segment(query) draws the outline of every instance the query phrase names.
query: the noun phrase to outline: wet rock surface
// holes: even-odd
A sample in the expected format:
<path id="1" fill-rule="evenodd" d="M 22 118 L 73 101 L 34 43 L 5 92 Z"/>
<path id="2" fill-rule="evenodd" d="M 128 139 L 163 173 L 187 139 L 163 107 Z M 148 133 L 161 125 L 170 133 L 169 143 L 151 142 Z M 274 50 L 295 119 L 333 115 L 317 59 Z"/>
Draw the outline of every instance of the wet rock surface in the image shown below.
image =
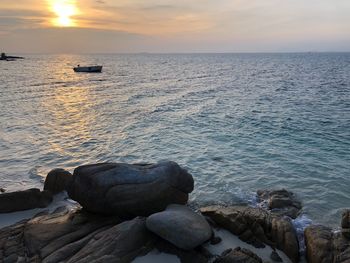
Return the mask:
<path id="1" fill-rule="evenodd" d="M 67 189 L 69 183 L 72 178 L 72 174 L 64 169 L 58 168 L 50 171 L 47 176 L 45 180 L 44 186 L 44 190 L 48 190 L 54 194 L 56 194 Z"/>
<path id="2" fill-rule="evenodd" d="M 265 247 L 265 244 L 281 250 L 294 262 L 298 262 L 299 258 L 299 246 L 297 236 L 292 224 L 289 218 L 275 216 L 263 209 L 244 206 L 232 206 L 228 207 L 210 206 L 199 209 L 203 215 L 208 216 L 220 226 L 228 230 L 232 233 L 236 235 L 242 240 L 258 248 Z"/>
<path id="3" fill-rule="evenodd" d="M 237 248 L 224 251 L 220 257 L 213 262 L 217 263 L 262 263 L 262 259 L 250 250 L 238 247 Z"/>
<path id="4" fill-rule="evenodd" d="M 202 215 L 196 213 L 186 206 L 173 204 L 167 207 L 166 210 L 152 215 L 147 218 L 146 223 L 147 228 L 154 233 L 178 247 L 186 250 L 190 250 L 202 244 L 206 241 L 209 240 L 212 235 L 211 227 Z"/>
<path id="5" fill-rule="evenodd" d="M 332 229 L 321 225 L 313 225 L 305 228 L 305 234 L 306 254 L 308 262 L 313 263 L 325 263 L 329 262 L 336 263 L 350 263 L 350 240 L 343 236 L 342 233 L 332 231 Z"/>
<path id="6" fill-rule="evenodd" d="M 260 202 L 266 202 L 267 206 L 271 213 L 280 216 L 288 216 L 294 219 L 299 215 L 302 208 L 301 202 L 296 198 L 295 194 L 289 191 L 283 189 L 281 190 L 261 190 L 257 191 L 257 195 Z"/>
<path id="7" fill-rule="evenodd" d="M 170 204 L 186 204 L 188 199 L 188 194 L 193 190 L 194 184 L 193 178 L 189 173 L 174 162 L 161 162 L 156 164 L 142 164 L 135 165 L 119 163 L 107 163 L 82 166 L 78 167 L 74 171 L 72 180 L 68 188 L 68 193 L 71 198 L 81 204 L 86 210 L 97 213 L 108 214 L 114 214 L 126 218 L 131 218 L 135 216 L 146 216 L 164 210 Z"/>
<path id="8" fill-rule="evenodd" d="M 33 188 L 27 190 L 14 192 L 2 193 L 0 196 L 0 213 L 6 213 L 25 210 L 37 208 L 43 208 L 48 206 L 52 201 L 52 194 L 47 191 L 41 191 L 37 188 Z"/>

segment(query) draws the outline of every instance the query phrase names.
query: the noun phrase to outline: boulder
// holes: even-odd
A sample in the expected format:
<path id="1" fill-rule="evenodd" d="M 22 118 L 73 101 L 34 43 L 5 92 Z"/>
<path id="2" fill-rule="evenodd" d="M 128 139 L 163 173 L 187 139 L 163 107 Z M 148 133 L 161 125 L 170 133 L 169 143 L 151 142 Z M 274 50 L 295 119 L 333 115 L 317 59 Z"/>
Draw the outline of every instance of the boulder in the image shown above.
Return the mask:
<path id="1" fill-rule="evenodd" d="M 350 240 L 345 237 L 339 232 L 333 232 L 332 229 L 321 225 L 311 225 L 306 228 L 304 232 L 305 238 L 306 252 L 306 256 L 309 263 L 326 263 L 330 262 L 339 263 L 346 263 L 350 262 Z"/>
<path id="2" fill-rule="evenodd" d="M 292 192 L 283 189 L 281 190 L 275 190 L 271 191 L 267 190 L 261 190 L 257 191 L 257 195 L 260 202 L 264 202 L 267 204 L 267 208 L 272 211 L 269 211 L 276 215 L 284 216 L 288 216 L 294 219 L 299 215 L 302 208 L 301 203 Z"/>
<path id="3" fill-rule="evenodd" d="M 74 200 L 80 203 L 86 211 L 105 214 L 113 214 L 125 218 L 132 218 L 136 216 L 146 216 L 164 210 L 170 203 L 181 204 L 186 204 L 188 199 L 188 194 L 193 190 L 194 184 L 193 178 L 189 173 L 174 162 L 167 161 L 154 164 L 140 164 L 106 163 L 80 166 L 74 170 L 73 176 L 68 188 L 68 195 Z"/>
<path id="4" fill-rule="evenodd" d="M 350 210 L 348 209 L 349 210 L 345 210 L 342 215 L 341 224 L 342 230 L 341 228 L 342 235 L 346 238 L 350 240 Z"/>
<path id="5" fill-rule="evenodd" d="M 236 235 L 242 240 L 258 248 L 265 247 L 265 244 L 269 245 L 273 248 L 277 248 L 281 250 L 294 262 L 298 262 L 299 258 L 299 246 L 296 232 L 289 217 L 281 217 L 270 214 L 269 212 L 263 209 L 244 206 L 234 206 L 228 207 L 210 206 L 199 209 L 203 215 L 210 217 L 215 223 Z"/>
<path id="6" fill-rule="evenodd" d="M 72 177 L 71 173 L 63 169 L 59 168 L 50 171 L 47 176 L 45 180 L 44 186 L 44 190 L 46 190 L 50 191 L 54 194 L 56 194 L 67 189 L 67 187 Z"/>
<path id="7" fill-rule="evenodd" d="M 214 261 L 214 263 L 261 263 L 263 262 L 261 258 L 256 255 L 256 254 L 249 250 L 244 248 L 237 247 L 237 248 L 224 251 L 221 256 Z"/>
<path id="8" fill-rule="evenodd" d="M 26 190 L 14 192 L 4 193 L 0 195 L 0 213 L 6 213 L 18 211 L 31 209 L 38 208 L 42 208 L 48 206 L 52 201 L 52 194 L 47 191 L 41 191 L 35 188 Z"/>
<path id="9" fill-rule="evenodd" d="M 350 210 L 345 210 L 342 215 L 341 223 L 341 227 L 344 229 L 350 229 Z"/>
<path id="10" fill-rule="evenodd" d="M 7 262 L 34 262 L 53 263 L 64 262 L 68 263 L 99 262 L 130 262 L 136 257 L 147 253 L 154 248 L 156 237 L 146 229 L 145 222 L 145 218 L 138 217 L 132 220 L 123 222 L 118 218 L 114 217 L 107 217 L 88 213 L 81 211 L 74 211 L 63 210 L 53 214 L 39 216 L 27 221 L 23 221 L 12 226 L 0 229 L 0 258 Z"/>
<path id="11" fill-rule="evenodd" d="M 167 206 L 165 211 L 153 214 L 147 218 L 146 223 L 147 228 L 151 231 L 179 248 L 186 250 L 190 250 L 202 244 L 211 238 L 212 234 L 211 227 L 202 215 L 196 213 L 186 206 L 174 204 Z"/>

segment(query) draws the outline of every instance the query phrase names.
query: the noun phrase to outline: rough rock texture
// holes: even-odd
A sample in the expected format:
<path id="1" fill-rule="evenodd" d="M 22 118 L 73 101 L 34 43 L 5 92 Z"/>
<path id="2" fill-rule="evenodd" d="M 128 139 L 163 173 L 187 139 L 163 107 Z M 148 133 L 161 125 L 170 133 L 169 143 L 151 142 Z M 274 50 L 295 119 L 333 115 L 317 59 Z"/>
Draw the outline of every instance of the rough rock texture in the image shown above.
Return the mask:
<path id="1" fill-rule="evenodd" d="M 350 210 L 347 210 L 343 212 L 341 222 L 341 226 L 342 228 L 349 229 L 350 227 Z"/>
<path id="2" fill-rule="evenodd" d="M 18 211 L 31 209 L 36 208 L 42 208 L 48 206 L 52 201 L 52 194 L 47 191 L 41 191 L 35 188 L 34 188 L 23 191 L 19 191 L 15 192 L 4 193 L 0 195 L 0 213 L 5 213 Z"/>
<path id="3" fill-rule="evenodd" d="M 229 207 L 211 206 L 209 207 L 205 207 L 200 209 L 203 215 L 208 216 L 220 226 L 228 230 L 239 237 L 242 240 L 257 247 L 264 247 L 266 244 L 281 250 L 294 262 L 298 262 L 299 256 L 299 248 L 297 235 L 289 218 L 276 216 L 272 215 L 267 211 L 263 209 L 255 208 L 244 206 L 233 206 Z"/>
<path id="4" fill-rule="evenodd" d="M 213 262 L 217 263 L 262 263 L 262 259 L 256 255 L 256 254 L 249 250 L 244 248 L 243 248 L 238 247 L 233 250 L 231 249 L 224 251 L 220 257 Z"/>
<path id="5" fill-rule="evenodd" d="M 173 244 L 179 248 L 187 250 L 190 250 L 202 244 L 206 241 L 209 240 L 212 235 L 211 227 L 202 215 L 196 213 L 186 206 L 173 204 L 167 207 L 165 211 L 153 214 L 147 218 L 146 223 L 147 228 L 154 233 Z"/>
<path id="6" fill-rule="evenodd" d="M 309 263 L 350 263 L 350 240 L 346 238 L 339 232 L 336 233 L 332 231 L 332 229 L 324 226 L 318 225 L 313 225 L 306 228 L 304 232 L 305 236 L 306 253 L 307 259 Z"/>
<path id="7" fill-rule="evenodd" d="M 50 171 L 47 176 L 45 180 L 44 189 L 50 191 L 54 194 L 56 194 L 67 189 L 67 187 L 72 177 L 71 173 L 63 169 L 59 168 Z"/>
<path id="8" fill-rule="evenodd" d="M 118 163 L 108 163 L 88 165 L 79 167 L 74 170 L 73 177 L 68 189 L 68 193 L 70 197 L 78 202 L 87 210 L 93 212 L 107 214 L 114 214 L 121 217 L 130 218 L 137 216 L 146 216 L 164 210 L 170 203 L 186 204 L 188 199 L 188 195 L 193 189 L 194 182 L 191 175 L 177 164 L 173 162 L 162 162 L 152 165 L 134 165 Z"/>
<path id="9" fill-rule="evenodd" d="M 138 218 L 120 223 L 120 219 L 113 217 L 105 217 L 86 213 L 81 211 L 75 212 L 68 212 L 67 210 L 48 215 L 38 216 L 31 220 L 22 222 L 12 226 L 0 229 L 0 258 L 5 262 L 35 262 L 52 263 L 65 262 L 69 263 L 98 262 L 130 262 L 136 257 L 148 253 L 154 246 L 156 237 L 146 229 L 144 218 Z"/>
<path id="10" fill-rule="evenodd" d="M 348 209 L 349 210 L 345 210 L 342 215 L 341 225 L 342 229 L 341 231 L 343 236 L 348 239 L 350 240 L 350 210 Z"/>
<path id="11" fill-rule="evenodd" d="M 267 202 L 267 208 L 271 210 L 270 212 L 276 215 L 281 215 L 279 216 L 285 215 L 290 217 L 294 219 L 298 216 L 302 208 L 301 201 L 297 200 L 295 196 L 292 192 L 291 192 L 284 189 L 280 190 L 276 190 L 272 191 L 266 190 L 261 190 L 257 191 L 257 195 L 261 202 Z"/>

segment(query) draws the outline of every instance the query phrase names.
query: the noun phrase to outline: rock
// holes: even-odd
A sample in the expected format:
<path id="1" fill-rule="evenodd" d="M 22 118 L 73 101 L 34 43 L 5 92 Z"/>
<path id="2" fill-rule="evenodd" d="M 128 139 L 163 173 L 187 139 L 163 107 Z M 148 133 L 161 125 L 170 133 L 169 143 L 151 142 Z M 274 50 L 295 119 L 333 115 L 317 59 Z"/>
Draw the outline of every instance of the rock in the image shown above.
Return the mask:
<path id="1" fill-rule="evenodd" d="M 280 190 L 276 190 L 272 191 L 266 190 L 261 190 L 257 191 L 257 195 L 261 202 L 267 202 L 268 208 L 273 214 L 282 216 L 283 215 L 288 216 L 294 219 L 299 215 L 302 208 L 301 202 L 297 199 L 293 193 L 284 189 Z"/>
<path id="2" fill-rule="evenodd" d="M 107 217 L 88 213 L 81 211 L 62 211 L 62 212 L 54 214 L 40 216 L 14 225 L 6 228 L 0 229 L 0 254 L 11 258 L 11 262 L 34 262 L 53 263 L 64 262 L 68 263 L 99 262 L 130 262 L 136 257 L 147 253 L 154 248 L 156 237 L 146 229 L 145 222 L 145 218 L 138 217 L 132 220 L 120 223 L 120 219 L 113 217 Z M 25 260 L 19 261 L 25 257 Z"/>
<path id="3" fill-rule="evenodd" d="M 14 192 L 4 193 L 0 195 L 0 213 L 6 213 L 18 211 L 31 209 L 38 208 L 42 208 L 48 206 L 52 201 L 52 196 L 50 192 L 46 191 L 41 191 L 35 188 L 26 190 Z"/>
<path id="4" fill-rule="evenodd" d="M 344 238 L 346 238 L 350 240 L 350 229 L 349 228 L 345 228 L 341 230 L 341 232 Z"/>
<path id="5" fill-rule="evenodd" d="M 190 250 L 202 244 L 211 238 L 212 231 L 210 226 L 203 216 L 194 212 L 189 208 L 182 205 L 172 204 L 167 207 L 165 211 L 153 214 L 147 218 L 146 223 L 147 228 L 151 231 L 179 248 L 186 250 Z"/>
<path id="6" fill-rule="evenodd" d="M 331 262 L 338 263 L 348 263 L 350 260 L 350 240 L 346 238 L 339 232 L 333 232 L 332 229 L 321 225 L 311 225 L 306 228 L 304 232 L 305 237 L 306 253 L 307 259 L 309 263 Z"/>
<path id="7" fill-rule="evenodd" d="M 164 239 L 158 238 L 155 246 L 157 250 L 164 253 L 176 255 L 180 260 L 181 263 L 206 263 L 211 262 L 210 260 L 214 256 L 210 254 L 210 252 L 205 249 L 201 246 L 196 248 L 197 249 L 189 250 L 184 250 L 177 247 L 172 244 Z"/>
<path id="8" fill-rule="evenodd" d="M 256 254 L 249 250 L 244 248 L 237 247 L 234 250 L 230 249 L 226 251 L 224 251 L 220 257 L 213 262 L 217 263 L 262 263 L 262 259 L 256 255 Z"/>
<path id="9" fill-rule="evenodd" d="M 296 232 L 289 218 L 276 216 L 263 209 L 244 206 L 234 206 L 228 207 L 210 206 L 199 209 L 203 215 L 208 216 L 219 225 L 237 236 L 242 240 L 257 247 L 262 247 L 266 244 L 281 250 L 294 262 L 298 262 L 299 256 L 299 246 Z"/>
<path id="10" fill-rule="evenodd" d="M 275 262 L 283 262 L 282 258 L 280 257 L 276 251 L 272 251 L 270 256 L 271 260 L 273 260 Z"/>
<path id="11" fill-rule="evenodd" d="M 172 203 L 179 204 L 186 204 L 188 199 L 188 194 L 193 190 L 194 182 L 192 176 L 177 164 L 173 162 L 161 162 L 153 165 L 141 164 L 134 165 L 119 163 L 105 163 L 81 166 L 75 169 L 73 175 L 72 180 L 68 188 L 68 193 L 71 198 L 81 204 L 86 211 L 105 214 L 114 214 L 124 218 L 132 218 L 136 216 L 146 216 L 164 210 L 166 206 Z"/>
<path id="12" fill-rule="evenodd" d="M 0 188 L 0 193 L 4 193 L 6 190 L 4 188 Z"/>
<path id="13" fill-rule="evenodd" d="M 210 240 L 210 244 L 213 245 L 219 244 L 222 240 L 222 238 L 218 236 L 212 236 L 212 238 Z"/>
<path id="14" fill-rule="evenodd" d="M 341 223 L 341 227 L 346 229 L 350 228 L 350 210 L 347 210 L 343 212 L 342 217 Z"/>
<path id="15" fill-rule="evenodd" d="M 72 177 L 71 173 L 63 169 L 59 168 L 50 171 L 47 176 L 45 180 L 44 189 L 50 191 L 54 194 L 56 194 L 67 189 L 67 187 Z"/>

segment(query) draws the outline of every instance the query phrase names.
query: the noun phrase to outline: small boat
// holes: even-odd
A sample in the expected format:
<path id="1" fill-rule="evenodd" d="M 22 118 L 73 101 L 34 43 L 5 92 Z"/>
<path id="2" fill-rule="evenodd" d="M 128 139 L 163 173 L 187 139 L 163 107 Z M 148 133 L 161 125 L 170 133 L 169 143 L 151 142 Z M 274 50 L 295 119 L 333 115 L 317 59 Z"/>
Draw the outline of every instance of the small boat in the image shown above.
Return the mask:
<path id="1" fill-rule="evenodd" d="M 79 64 L 78 66 L 73 68 L 74 71 L 77 72 L 81 72 L 94 73 L 98 72 L 98 73 L 102 71 L 102 66 L 87 66 L 81 67 Z"/>

